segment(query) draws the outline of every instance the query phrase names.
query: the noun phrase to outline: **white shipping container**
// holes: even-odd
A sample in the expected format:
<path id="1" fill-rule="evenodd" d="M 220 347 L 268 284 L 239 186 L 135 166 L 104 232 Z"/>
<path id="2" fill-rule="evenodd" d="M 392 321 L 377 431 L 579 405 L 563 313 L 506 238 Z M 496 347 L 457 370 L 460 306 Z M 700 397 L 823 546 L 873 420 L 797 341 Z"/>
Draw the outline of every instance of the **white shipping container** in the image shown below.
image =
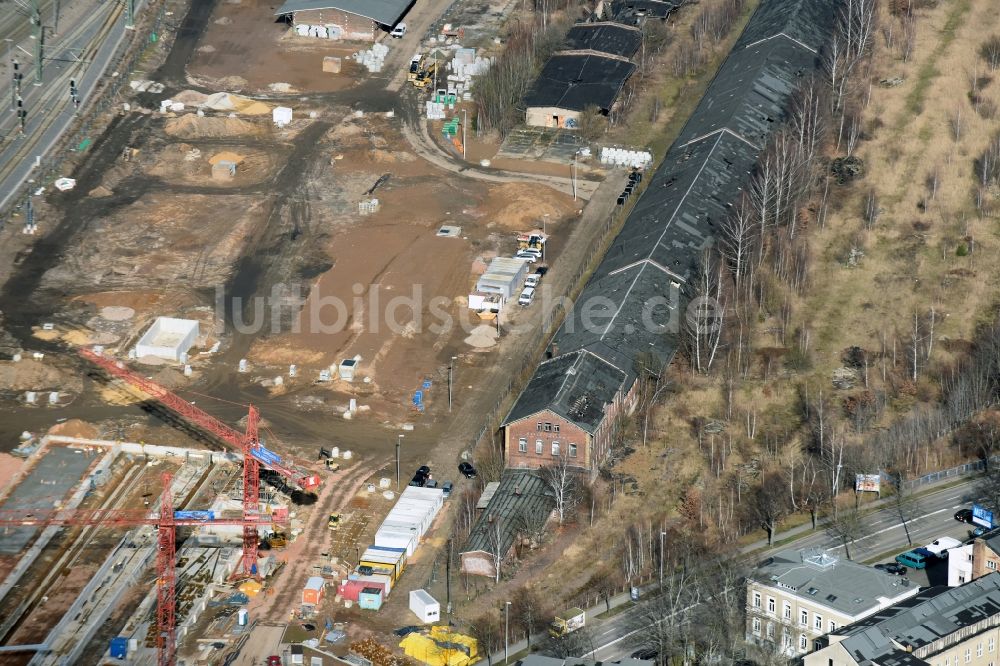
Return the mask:
<path id="1" fill-rule="evenodd" d="M 416 615 L 420 622 L 427 623 L 431 623 L 440 621 L 440 603 L 437 601 L 423 589 L 418 589 L 410 591 L 409 602 L 409 609 Z"/>

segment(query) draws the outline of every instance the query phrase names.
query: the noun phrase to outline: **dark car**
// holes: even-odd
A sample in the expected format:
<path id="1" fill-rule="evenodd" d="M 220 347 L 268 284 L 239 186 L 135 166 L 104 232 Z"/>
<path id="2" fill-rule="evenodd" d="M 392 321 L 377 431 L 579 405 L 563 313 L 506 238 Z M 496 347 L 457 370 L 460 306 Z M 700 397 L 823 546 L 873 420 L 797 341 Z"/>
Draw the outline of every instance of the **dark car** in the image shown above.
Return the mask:
<path id="1" fill-rule="evenodd" d="M 453 481 L 445 481 L 440 488 L 442 488 L 444 497 L 447 498 L 451 495 L 453 488 Z"/>
<path id="2" fill-rule="evenodd" d="M 875 568 L 884 571 L 889 574 L 901 576 L 907 574 L 907 568 L 899 563 L 893 562 L 888 563 L 874 565 Z"/>
<path id="3" fill-rule="evenodd" d="M 426 477 L 430 475 L 431 470 L 428 465 L 420 466 L 416 472 L 416 475 Z"/>
<path id="4" fill-rule="evenodd" d="M 416 487 L 423 487 L 426 481 L 426 477 L 417 475 L 412 478 L 408 485 Z"/>
<path id="5" fill-rule="evenodd" d="M 658 656 L 658 651 L 653 648 L 642 648 L 631 653 L 630 658 L 637 659 L 655 661 Z"/>
<path id="6" fill-rule="evenodd" d="M 467 478 L 471 479 L 477 477 L 477 472 L 473 465 L 468 462 L 464 461 L 458 464 L 458 471 L 462 474 Z"/>
<path id="7" fill-rule="evenodd" d="M 429 479 L 425 482 L 424 487 L 433 489 L 438 487 L 438 481 L 433 479 Z"/>
<path id="8" fill-rule="evenodd" d="M 971 509 L 966 508 L 958 510 L 954 515 L 955 520 L 962 522 L 968 523 L 972 523 L 973 517 Z"/>

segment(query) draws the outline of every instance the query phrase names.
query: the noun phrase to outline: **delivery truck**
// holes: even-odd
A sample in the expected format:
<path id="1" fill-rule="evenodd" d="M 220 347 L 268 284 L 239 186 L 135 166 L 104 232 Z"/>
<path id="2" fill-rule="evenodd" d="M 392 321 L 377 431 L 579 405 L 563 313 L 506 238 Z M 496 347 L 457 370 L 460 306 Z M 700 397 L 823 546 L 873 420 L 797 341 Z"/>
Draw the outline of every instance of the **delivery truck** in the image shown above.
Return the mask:
<path id="1" fill-rule="evenodd" d="M 574 607 L 556 615 L 549 628 L 549 634 L 554 638 L 559 638 L 564 636 L 585 626 L 585 614 L 584 610 Z"/>

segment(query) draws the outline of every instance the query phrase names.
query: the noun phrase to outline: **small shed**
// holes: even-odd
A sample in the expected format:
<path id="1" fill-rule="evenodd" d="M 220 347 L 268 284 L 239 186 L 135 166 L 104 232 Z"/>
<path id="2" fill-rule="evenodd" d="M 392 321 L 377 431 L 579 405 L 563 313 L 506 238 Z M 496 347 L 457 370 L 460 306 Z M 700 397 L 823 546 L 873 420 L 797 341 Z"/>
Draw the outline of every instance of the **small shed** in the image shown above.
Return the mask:
<path id="1" fill-rule="evenodd" d="M 314 606 L 319 605 L 323 598 L 325 587 L 325 582 L 323 578 L 319 576 L 313 576 L 308 579 L 302 593 L 302 603 L 305 605 L 310 605 Z"/>
<path id="2" fill-rule="evenodd" d="M 498 257 L 492 260 L 485 273 L 477 280 L 476 287 L 477 292 L 488 294 L 498 294 L 504 298 L 510 298 L 523 281 L 528 269 L 528 264 L 526 260 L 506 257 Z"/>
<path id="3" fill-rule="evenodd" d="M 361 609 L 378 611 L 381 607 L 383 602 L 383 592 L 380 587 L 366 586 L 360 592 L 358 601 Z"/>
<path id="4" fill-rule="evenodd" d="M 410 591 L 409 602 L 409 609 L 416 615 L 420 622 L 427 623 L 431 623 L 440 621 L 440 603 L 435 600 L 432 596 L 423 589 L 418 589 Z"/>

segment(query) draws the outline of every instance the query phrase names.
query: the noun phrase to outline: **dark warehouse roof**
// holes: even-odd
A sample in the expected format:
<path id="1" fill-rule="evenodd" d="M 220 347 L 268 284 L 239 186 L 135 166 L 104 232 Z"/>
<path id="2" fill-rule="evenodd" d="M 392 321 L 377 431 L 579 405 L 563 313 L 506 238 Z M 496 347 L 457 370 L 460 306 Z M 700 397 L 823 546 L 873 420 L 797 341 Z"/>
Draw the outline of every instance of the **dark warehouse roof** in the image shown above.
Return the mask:
<path id="1" fill-rule="evenodd" d="M 496 549 L 502 553 L 506 553 L 511 549 L 517 532 L 522 528 L 523 522 L 521 516 L 529 515 L 535 518 L 542 519 L 550 514 L 555 505 L 552 493 L 547 483 L 539 476 L 529 471 L 508 469 L 504 470 L 497 490 L 473 526 L 467 541 L 461 552 L 491 552 Z M 491 527 L 494 523 L 499 525 L 499 535 L 491 534 Z M 496 543 L 497 535 L 500 542 Z"/>
<path id="2" fill-rule="evenodd" d="M 527 389 L 522 392 L 504 423 L 514 421 L 548 409 L 592 433 L 600 423 L 604 415 L 604 406 L 611 401 L 626 379 L 625 373 L 590 353 L 578 352 L 559 356 L 540 365 Z"/>
<path id="3" fill-rule="evenodd" d="M 567 34 L 566 50 L 588 50 L 615 55 L 630 59 L 639 50 L 642 39 L 642 32 L 638 28 L 611 22 L 580 23 L 571 28 Z"/>
<path id="4" fill-rule="evenodd" d="M 967 628 L 1000 615 L 1000 573 L 995 572 L 953 588 L 942 586 L 931 587 L 900 603 L 883 609 L 864 619 L 836 630 L 832 635 L 845 637 L 840 643 L 858 664 L 890 664 L 894 666 L 931 663 L 930 658 L 922 659 L 911 653 L 953 635 Z M 946 644 L 943 648 L 954 647 Z"/>
<path id="5" fill-rule="evenodd" d="M 635 65 L 625 60 L 591 51 L 582 52 L 560 53 L 553 55 L 545 65 L 526 97 L 525 102 L 528 107 L 552 107 L 577 111 L 581 111 L 592 104 L 603 110 L 610 109 L 626 81 L 635 69 Z"/>
<path id="6" fill-rule="evenodd" d="M 611 11 L 616 20 L 640 22 L 643 18 L 652 18 L 665 19 L 680 7 L 682 0 L 615 0 L 611 6 Z"/>
<path id="7" fill-rule="evenodd" d="M 836 0 L 764 0 L 754 15 L 644 191 L 553 340 L 551 350 L 557 355 L 587 350 L 627 374 L 626 391 L 635 379 L 636 361 L 647 354 L 666 365 L 676 352 L 686 299 L 685 291 L 703 250 L 712 245 L 716 229 L 748 184 L 760 153 L 774 129 L 783 123 L 793 90 L 819 66 L 818 52 L 833 29 Z M 532 390 L 534 378 L 525 390 Z"/>

